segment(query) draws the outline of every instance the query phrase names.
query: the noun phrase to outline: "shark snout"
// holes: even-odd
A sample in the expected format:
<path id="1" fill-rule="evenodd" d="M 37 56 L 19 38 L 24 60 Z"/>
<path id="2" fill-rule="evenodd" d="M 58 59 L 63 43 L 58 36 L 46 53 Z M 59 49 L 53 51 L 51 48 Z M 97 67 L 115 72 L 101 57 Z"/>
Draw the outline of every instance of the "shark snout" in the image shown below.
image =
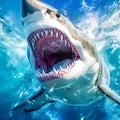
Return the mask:
<path id="1" fill-rule="evenodd" d="M 32 4 L 29 3 L 30 0 L 22 0 L 22 18 L 26 17 L 28 15 L 33 14 L 36 10 L 37 12 L 37 8 L 33 7 Z"/>
<path id="2" fill-rule="evenodd" d="M 40 2 L 37 0 L 22 0 L 22 17 L 26 17 L 28 14 L 32 14 L 36 11 L 42 12 L 50 14 L 52 13 L 56 15 L 57 18 L 61 17 L 59 16 L 61 15 L 57 12 L 59 11 L 54 8 L 45 3 L 44 4 L 41 0 Z"/>

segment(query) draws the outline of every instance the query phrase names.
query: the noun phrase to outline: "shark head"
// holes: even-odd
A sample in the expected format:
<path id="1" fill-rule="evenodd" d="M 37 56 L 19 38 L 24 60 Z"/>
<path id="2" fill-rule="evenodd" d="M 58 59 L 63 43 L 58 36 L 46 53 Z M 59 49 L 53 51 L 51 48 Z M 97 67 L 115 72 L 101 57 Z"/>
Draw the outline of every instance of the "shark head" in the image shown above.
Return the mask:
<path id="1" fill-rule="evenodd" d="M 98 64 L 98 55 L 97 55 L 95 47 L 84 38 L 73 26 L 66 18 L 59 14 L 57 10 L 47 5 L 42 3 L 35 0 L 31 2 L 31 5 L 28 0 L 23 12 L 24 25 L 26 29 L 27 33 L 27 37 L 29 45 L 28 49 L 29 53 L 29 59 L 32 66 L 36 72 L 40 81 L 44 82 L 46 84 L 48 83 L 50 86 L 49 82 L 51 82 L 57 80 L 58 82 L 59 83 L 54 86 L 63 86 L 61 81 L 65 81 L 62 83 L 66 86 L 69 82 L 74 81 L 82 75 L 86 73 L 91 67 Z"/>
<path id="2" fill-rule="evenodd" d="M 97 51 L 93 42 L 87 39 L 76 29 L 70 21 L 63 16 L 54 8 L 42 2 L 35 0 L 23 0 L 23 12 L 22 14 L 24 27 L 26 31 L 27 35 L 28 49 L 28 56 L 30 63 L 36 74 L 38 78 L 52 95 L 54 96 L 54 98 L 66 103 L 75 104 L 86 104 L 90 103 L 95 100 L 101 98 L 103 95 L 99 89 L 113 99 L 113 95 L 107 86 L 108 86 L 109 82 L 109 74 L 105 71 L 107 71 L 103 62 Z M 115 100 L 118 101 L 120 100 Z"/>

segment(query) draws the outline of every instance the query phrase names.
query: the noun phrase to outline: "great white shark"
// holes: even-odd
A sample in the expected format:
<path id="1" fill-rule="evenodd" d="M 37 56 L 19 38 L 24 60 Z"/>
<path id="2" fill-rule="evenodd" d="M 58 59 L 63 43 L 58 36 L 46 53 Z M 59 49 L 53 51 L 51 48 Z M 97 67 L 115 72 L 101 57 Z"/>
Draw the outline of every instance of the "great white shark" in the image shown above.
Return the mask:
<path id="1" fill-rule="evenodd" d="M 112 90 L 109 87 L 110 80 L 109 73 L 103 60 L 99 54 L 95 46 L 95 43 L 90 41 L 84 36 L 75 28 L 71 22 L 58 12 L 58 10 L 40 1 L 36 0 L 22 0 L 22 11 L 23 25 L 26 31 L 27 40 L 28 44 L 28 58 L 31 65 L 40 82 L 42 83 L 42 88 L 40 92 L 35 95 L 26 102 L 21 105 L 15 106 L 14 110 L 18 109 L 22 109 L 28 112 L 34 110 L 41 108 L 45 104 L 53 102 L 58 101 L 65 103 L 69 105 L 82 106 L 87 105 L 97 100 L 102 98 L 103 96 L 107 96 L 119 104 L 120 104 L 120 97 Z"/>

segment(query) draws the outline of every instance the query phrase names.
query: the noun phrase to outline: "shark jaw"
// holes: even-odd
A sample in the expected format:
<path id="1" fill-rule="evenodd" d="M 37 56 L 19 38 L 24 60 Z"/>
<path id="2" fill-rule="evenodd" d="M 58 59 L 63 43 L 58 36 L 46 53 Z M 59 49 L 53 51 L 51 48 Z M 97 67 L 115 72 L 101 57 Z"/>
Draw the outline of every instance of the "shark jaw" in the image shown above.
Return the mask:
<path id="1" fill-rule="evenodd" d="M 80 54 L 76 48 L 70 41 L 66 34 L 56 28 L 42 28 L 31 33 L 28 38 L 28 41 L 33 51 L 33 53 L 35 60 L 35 67 L 37 70 L 37 75 L 40 80 L 44 82 L 56 79 L 62 77 L 64 77 L 70 73 L 76 68 L 77 62 L 82 61 L 83 59 L 82 51 Z M 75 77 L 74 75 L 70 77 Z"/>

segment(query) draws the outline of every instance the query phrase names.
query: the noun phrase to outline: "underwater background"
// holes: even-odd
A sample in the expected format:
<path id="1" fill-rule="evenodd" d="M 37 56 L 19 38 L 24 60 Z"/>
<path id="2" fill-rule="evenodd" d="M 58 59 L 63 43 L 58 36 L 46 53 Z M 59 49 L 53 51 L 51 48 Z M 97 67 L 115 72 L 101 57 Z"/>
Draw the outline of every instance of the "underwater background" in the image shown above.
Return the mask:
<path id="1" fill-rule="evenodd" d="M 21 5 L 22 0 L 0 0 L 0 120 L 120 120 L 120 106 L 110 99 L 106 97 L 93 103 L 89 105 L 80 107 L 68 106 L 64 104 L 59 102 L 48 104 L 38 110 L 29 113 L 25 113 L 22 111 L 10 111 L 16 105 L 24 102 L 41 89 L 41 85 L 34 74 L 31 68 L 27 58 L 27 52 L 26 54 L 27 45 L 25 37 L 25 31 L 22 26 L 21 17 L 21 11 L 22 3 Z M 97 49 L 105 61 L 105 62 L 110 73 L 110 87 L 120 95 L 120 0 L 50 0 L 42 0 L 56 8 L 65 16 L 85 35 L 96 42 Z"/>

